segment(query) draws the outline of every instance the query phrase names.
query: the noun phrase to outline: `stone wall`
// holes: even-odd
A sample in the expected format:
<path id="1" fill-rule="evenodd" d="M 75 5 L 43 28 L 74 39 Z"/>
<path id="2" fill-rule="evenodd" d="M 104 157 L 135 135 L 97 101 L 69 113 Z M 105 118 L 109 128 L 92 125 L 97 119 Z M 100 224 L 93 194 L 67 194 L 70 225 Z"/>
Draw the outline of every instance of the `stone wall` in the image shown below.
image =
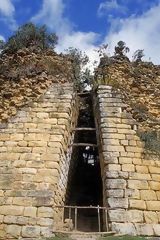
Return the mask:
<path id="1" fill-rule="evenodd" d="M 77 120 L 77 103 L 72 84 L 54 84 L 47 92 L 36 101 L 19 111 L 15 118 L 10 119 L 8 123 L 0 125 L 0 239 L 16 239 L 20 237 L 23 239 L 34 239 L 40 237 L 47 237 L 51 235 L 55 228 L 54 210 L 53 206 L 59 204 L 63 204 L 68 176 L 68 172 L 71 148 L 71 144 L 73 139 L 72 129 L 75 125 Z"/>
<path id="2" fill-rule="evenodd" d="M 109 210 L 109 215 L 110 229 L 119 233 L 135 235 L 160 236 L 160 159 L 153 154 L 145 155 L 144 152 L 144 145 L 140 140 L 137 134 L 137 124 L 130 114 L 125 111 L 127 105 L 123 103 L 122 95 L 118 92 L 115 92 L 110 86 L 100 85 L 97 90 L 97 97 L 95 97 L 95 108 L 99 114 L 97 117 L 97 126 L 99 126 L 99 131 L 100 137 L 99 139 L 102 175 L 103 179 L 103 192 L 104 206 L 108 206 Z"/>

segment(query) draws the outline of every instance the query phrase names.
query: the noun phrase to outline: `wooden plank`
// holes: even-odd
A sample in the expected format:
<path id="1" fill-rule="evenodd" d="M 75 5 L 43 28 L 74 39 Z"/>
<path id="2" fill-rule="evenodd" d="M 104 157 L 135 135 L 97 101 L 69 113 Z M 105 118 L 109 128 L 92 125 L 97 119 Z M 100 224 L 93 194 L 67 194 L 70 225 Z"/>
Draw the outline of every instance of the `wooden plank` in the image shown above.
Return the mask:
<path id="1" fill-rule="evenodd" d="M 99 232 L 101 232 L 101 228 L 100 215 L 100 210 L 99 205 L 97 209 L 98 219 L 98 228 Z"/>
<path id="2" fill-rule="evenodd" d="M 75 208 L 75 232 L 77 229 L 77 210 L 78 210 L 76 206 Z"/>
<path id="3" fill-rule="evenodd" d="M 96 131 L 96 128 L 89 128 L 85 127 L 83 128 L 79 128 L 71 129 L 74 131 Z"/>
<path id="4" fill-rule="evenodd" d="M 106 207 L 102 207 L 98 206 L 100 207 L 94 206 L 73 206 L 69 205 L 71 206 L 67 205 L 62 205 L 64 206 L 60 205 L 56 205 L 52 207 L 57 208 L 70 208 L 74 209 L 72 208 L 76 209 L 74 208 L 83 209 L 99 209 L 97 208 L 102 209 L 109 209 Z"/>
<path id="5" fill-rule="evenodd" d="M 73 143 L 72 146 L 79 147 L 84 146 L 89 147 L 87 146 L 92 147 L 98 147 L 98 145 L 97 144 L 87 143 Z"/>

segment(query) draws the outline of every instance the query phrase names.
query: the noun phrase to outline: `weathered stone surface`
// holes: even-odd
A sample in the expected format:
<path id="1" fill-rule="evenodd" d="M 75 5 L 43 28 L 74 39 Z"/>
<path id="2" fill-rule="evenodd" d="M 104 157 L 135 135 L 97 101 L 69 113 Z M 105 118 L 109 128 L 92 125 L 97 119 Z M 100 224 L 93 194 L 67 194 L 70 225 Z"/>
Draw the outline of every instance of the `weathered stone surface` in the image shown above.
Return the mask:
<path id="1" fill-rule="evenodd" d="M 145 222 L 148 223 L 153 224 L 154 223 L 158 223 L 159 219 L 158 221 L 158 216 L 156 212 L 149 211 L 145 211 L 144 214 Z"/>
<path id="2" fill-rule="evenodd" d="M 110 208 L 128 208 L 128 199 L 126 198 L 108 198 L 108 204 Z"/>
<path id="3" fill-rule="evenodd" d="M 109 216 L 110 221 L 113 222 L 126 222 L 127 218 L 127 214 L 125 209 L 119 209 L 115 210 L 109 210 L 108 214 Z"/>
<path id="4" fill-rule="evenodd" d="M 142 190 L 140 191 L 141 197 L 141 199 L 144 200 L 157 200 L 157 197 L 155 191 L 151 190 Z"/>
<path id="5" fill-rule="evenodd" d="M 156 236 L 160 236 L 160 224 L 154 224 L 153 226 L 153 230 Z"/>
<path id="6" fill-rule="evenodd" d="M 141 200 L 139 200 L 133 199 L 135 200 L 131 199 L 130 198 L 129 203 L 130 208 L 135 209 L 143 209 L 141 210 L 146 209 L 146 205 L 145 201 Z"/>
<path id="7" fill-rule="evenodd" d="M 130 222 L 136 223 L 137 221 L 137 223 L 140 222 L 142 223 L 144 219 L 143 218 L 143 211 L 135 210 L 128 210 L 126 214 L 127 214 L 127 221 Z"/>
<path id="8" fill-rule="evenodd" d="M 8 225 L 6 229 L 6 233 L 10 235 L 9 236 L 17 238 L 20 236 L 21 230 L 21 226 L 15 225 Z"/>
<path id="9" fill-rule="evenodd" d="M 135 224 L 136 230 L 137 230 L 137 234 L 143 236 L 153 236 L 154 234 L 153 230 L 153 226 L 150 224 Z"/>
<path id="10" fill-rule="evenodd" d="M 31 217 L 36 217 L 37 212 L 37 208 L 35 207 L 25 207 L 24 212 L 24 216 Z"/>
<path id="11" fill-rule="evenodd" d="M 153 211 L 160 211 L 160 201 L 146 201 L 147 209 Z"/>
<path id="12" fill-rule="evenodd" d="M 111 228 L 113 229 L 111 230 L 121 234 L 128 235 L 135 235 L 137 234 L 134 224 L 130 223 L 112 223 Z"/>
<path id="13" fill-rule="evenodd" d="M 126 185 L 126 181 L 123 179 L 108 179 L 107 182 L 107 188 L 110 189 L 125 189 Z"/>
<path id="14" fill-rule="evenodd" d="M 38 226 L 23 226 L 22 229 L 22 237 L 30 238 L 39 237 L 40 235 L 40 227 Z"/>
<path id="15" fill-rule="evenodd" d="M 38 217 L 46 218 L 50 217 L 48 218 L 53 218 L 53 208 L 47 207 L 39 207 L 38 210 Z"/>

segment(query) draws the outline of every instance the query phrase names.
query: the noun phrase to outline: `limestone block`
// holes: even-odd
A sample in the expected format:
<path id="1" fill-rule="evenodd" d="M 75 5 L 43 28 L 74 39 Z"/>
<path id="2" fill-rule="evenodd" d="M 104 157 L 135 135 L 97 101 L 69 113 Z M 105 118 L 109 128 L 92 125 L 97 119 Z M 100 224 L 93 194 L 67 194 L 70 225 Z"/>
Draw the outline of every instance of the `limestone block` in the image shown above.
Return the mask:
<path id="1" fill-rule="evenodd" d="M 26 225 L 28 224 L 28 217 L 18 216 L 13 216 L 7 215 L 9 216 L 5 216 L 4 219 L 4 223 L 11 224 Z"/>
<path id="2" fill-rule="evenodd" d="M 129 145 L 132 146 L 138 146 L 137 143 L 137 141 L 133 140 L 129 140 Z"/>
<path id="3" fill-rule="evenodd" d="M 158 223 L 158 216 L 156 212 L 150 211 L 144 211 L 144 218 L 146 223 L 153 223 L 151 224 L 155 223 Z"/>
<path id="4" fill-rule="evenodd" d="M 53 224 L 53 219 L 49 218 L 40 218 L 37 222 L 38 225 L 43 226 L 52 226 Z"/>
<path id="5" fill-rule="evenodd" d="M 36 217 L 37 212 L 37 208 L 35 207 L 25 207 L 24 210 L 24 216 L 31 217 Z"/>
<path id="6" fill-rule="evenodd" d="M 128 210 L 126 214 L 127 214 L 127 221 L 130 222 L 136 223 L 141 222 L 143 222 L 143 211 L 135 210 Z"/>
<path id="7" fill-rule="evenodd" d="M 136 199 L 140 199 L 140 191 L 136 189 L 126 189 L 125 192 L 125 197 Z"/>
<path id="8" fill-rule="evenodd" d="M 49 142 L 48 145 L 49 147 L 60 148 L 62 147 L 62 143 L 60 142 Z"/>
<path id="9" fill-rule="evenodd" d="M 132 164 L 122 164 L 122 171 L 129 172 L 134 172 L 135 170 L 135 166 Z"/>
<path id="10" fill-rule="evenodd" d="M 40 237 L 40 227 L 38 226 L 31 226 L 27 225 L 29 226 L 23 226 L 22 229 L 22 237 L 31 238 L 36 237 L 34 238 L 39 237 Z"/>
<path id="11" fill-rule="evenodd" d="M 57 162 L 47 161 L 45 163 L 45 167 L 47 168 L 54 169 L 58 169 L 56 170 L 60 171 L 60 166 Z"/>
<path id="12" fill-rule="evenodd" d="M 154 233 L 156 236 L 160 236 L 160 224 L 153 224 L 153 229 Z"/>
<path id="13" fill-rule="evenodd" d="M 132 164 L 132 160 L 134 159 L 127 157 L 119 157 L 119 163 L 122 164 Z"/>
<path id="14" fill-rule="evenodd" d="M 147 181 L 143 180 L 139 181 L 141 180 L 128 180 L 128 188 L 135 189 L 148 189 L 149 188 L 148 183 Z"/>
<path id="15" fill-rule="evenodd" d="M 41 159 L 47 161 L 59 162 L 60 160 L 60 155 L 58 154 L 50 153 L 46 153 L 41 155 Z"/>
<path id="16" fill-rule="evenodd" d="M 8 225 L 6 228 L 6 233 L 10 235 L 8 236 L 11 236 L 17 238 L 20 236 L 21 230 L 22 227 L 17 225 Z"/>
<path id="17" fill-rule="evenodd" d="M 6 206 L 0 206 L 0 213 L 4 215 L 22 216 L 23 214 L 24 207 L 20 206 L 10 206 L 4 205 Z"/>
<path id="18" fill-rule="evenodd" d="M 32 203 L 33 199 L 28 197 L 14 197 L 13 200 L 13 205 L 26 206 L 30 206 Z"/>
<path id="19" fill-rule="evenodd" d="M 33 138 L 29 136 L 26 137 L 29 138 L 30 137 L 31 139 L 26 139 L 30 141 L 31 140 L 41 141 L 41 140 L 45 141 L 49 141 L 50 136 L 51 135 L 47 133 L 41 134 L 43 133 L 39 133 L 35 134 L 35 139 L 32 139 Z"/>
<path id="20" fill-rule="evenodd" d="M 113 152 L 125 152 L 125 150 L 123 146 L 120 146 L 116 145 L 118 146 L 104 145 L 103 148 L 104 151 Z"/>
<path id="21" fill-rule="evenodd" d="M 137 232 L 138 235 L 145 236 L 153 236 L 154 235 L 153 228 L 151 224 L 140 224 L 136 223 L 135 225 Z"/>
<path id="22" fill-rule="evenodd" d="M 133 199 L 129 199 L 129 204 L 130 208 L 135 209 L 141 209 L 139 210 L 143 209 L 141 210 L 146 209 L 146 205 L 145 201 L 141 200 Z"/>
<path id="23" fill-rule="evenodd" d="M 56 142 L 61 142 L 63 139 L 63 135 L 50 135 L 50 137 L 49 141 L 50 141 L 53 142 L 51 141 Z"/>
<path id="24" fill-rule="evenodd" d="M 108 164 L 107 167 L 108 167 L 108 171 L 121 171 L 121 165 L 117 164 Z"/>
<path id="25" fill-rule="evenodd" d="M 140 191 L 141 199 L 144 200 L 157 200 L 157 197 L 155 191 L 151 190 L 142 190 Z"/>
<path id="26" fill-rule="evenodd" d="M 106 173 L 106 177 L 109 178 L 118 178 L 119 176 L 119 175 L 118 171 L 110 171 L 112 172 L 107 171 Z M 108 179 L 107 180 L 108 182 Z"/>
<path id="27" fill-rule="evenodd" d="M 4 216 L 2 215 L 0 215 L 0 223 L 3 223 Z"/>
<path id="28" fill-rule="evenodd" d="M 114 210 L 109 210 L 108 213 L 110 222 L 126 222 L 127 220 L 126 210 L 124 209 L 118 209 Z"/>
<path id="29" fill-rule="evenodd" d="M 110 138 L 108 139 L 115 139 L 124 140 L 125 138 L 125 134 L 117 134 L 113 133 L 107 134 L 109 133 L 104 133 L 103 135 L 102 133 L 102 138 L 106 139 Z"/>
<path id="30" fill-rule="evenodd" d="M 32 150 L 33 153 L 42 153 L 40 154 L 46 153 L 46 147 L 33 147 Z"/>
<path id="31" fill-rule="evenodd" d="M 160 200 L 160 191 L 156 191 L 157 199 Z"/>
<path id="32" fill-rule="evenodd" d="M 107 197 L 112 197 L 117 198 L 115 197 L 119 198 L 123 198 L 124 196 L 124 190 L 120 189 L 115 189 L 111 190 L 108 190 L 106 191 Z"/>
<path id="33" fill-rule="evenodd" d="M 21 133 L 17 134 L 19 133 L 15 134 L 11 134 L 10 139 L 12 141 L 19 141 L 23 140 L 24 136 L 24 134 L 19 134 Z"/>
<path id="34" fill-rule="evenodd" d="M 2 133 L 0 133 L 0 141 L 9 141 L 10 139 L 10 134 Z"/>
<path id="35" fill-rule="evenodd" d="M 103 139 L 104 146 L 105 145 L 113 145 L 118 146 L 119 144 L 119 140 L 117 139 Z"/>
<path id="36" fill-rule="evenodd" d="M 153 211 L 160 211 L 160 201 L 146 201 L 147 209 Z"/>
<path id="37" fill-rule="evenodd" d="M 137 233 L 135 227 L 133 223 L 112 223 L 111 226 L 111 230 L 119 234 L 128 235 L 136 235 Z"/>
<path id="38" fill-rule="evenodd" d="M 108 204 L 110 208 L 128 208 L 128 199 L 126 198 L 108 198 L 107 201 L 108 199 Z"/>
<path id="39" fill-rule="evenodd" d="M 139 173 L 148 173 L 149 171 L 148 172 L 148 167 L 146 166 L 141 166 L 137 165 L 136 167 L 136 171 Z"/>
<path id="40" fill-rule="evenodd" d="M 150 181 L 149 184 L 151 189 L 154 190 L 160 191 L 160 182 L 152 181 Z"/>
<path id="41" fill-rule="evenodd" d="M 150 174 L 138 173 L 134 172 L 136 173 L 130 172 L 129 175 L 130 175 L 130 179 L 141 180 L 141 181 L 144 180 L 144 181 L 148 180 L 152 180 L 151 177 L 151 175 Z"/>
<path id="42" fill-rule="evenodd" d="M 138 153 L 142 153 L 143 152 L 143 148 L 131 146 L 126 146 L 126 150 L 127 152 L 131 152 L 136 153 L 137 152 Z"/>
<path id="43" fill-rule="evenodd" d="M 120 141 L 121 145 L 126 146 L 128 146 L 129 142 L 128 144 L 128 140 L 122 140 Z"/>
<path id="44" fill-rule="evenodd" d="M 108 179 L 107 182 L 107 189 L 125 189 L 126 187 L 126 180 L 122 179 Z"/>
<path id="45" fill-rule="evenodd" d="M 157 167 L 149 166 L 149 169 L 150 173 L 160 174 L 160 167 Z"/>
<path id="46" fill-rule="evenodd" d="M 17 168 L 25 168 L 26 166 L 26 161 L 22 160 L 16 160 L 18 161 L 14 161 L 13 166 Z"/>
<path id="47" fill-rule="evenodd" d="M 36 129 L 37 128 L 37 124 L 35 123 L 24 123 L 24 128 L 26 129 L 27 128 Z"/>
<path id="48" fill-rule="evenodd" d="M 51 129 L 52 125 L 52 124 L 47 123 L 49 124 L 45 123 L 38 123 L 37 128 L 42 129 Z M 43 119 L 43 121 L 44 121 L 44 120 Z M 56 123 L 55 122 L 55 124 L 56 124 Z"/>
<path id="49" fill-rule="evenodd" d="M 28 144 L 27 141 L 18 141 L 17 145 L 21 147 L 27 147 Z"/>
<path id="50" fill-rule="evenodd" d="M 61 149 L 60 148 L 52 147 L 48 147 L 47 149 L 47 153 L 52 154 L 61 154 Z M 45 150 L 46 150 L 46 149 L 45 148 Z"/>
<path id="51" fill-rule="evenodd" d="M 21 168 L 17 170 L 20 171 L 18 172 L 25 174 L 31 174 L 35 175 L 37 173 L 37 169 L 33 168 Z"/>
<path id="52" fill-rule="evenodd" d="M 151 174 L 153 182 L 154 181 L 159 181 L 160 183 L 160 174 Z"/>
<path id="53" fill-rule="evenodd" d="M 48 238 L 54 237 L 53 230 L 52 228 L 46 227 L 41 227 L 40 230 L 42 236 Z"/>
<path id="54" fill-rule="evenodd" d="M 38 217 L 47 218 L 53 218 L 53 208 L 47 207 L 39 207 L 38 210 Z"/>
<path id="55" fill-rule="evenodd" d="M 42 119 L 49 118 L 49 114 L 45 112 L 38 112 L 37 115 L 37 117 Z"/>

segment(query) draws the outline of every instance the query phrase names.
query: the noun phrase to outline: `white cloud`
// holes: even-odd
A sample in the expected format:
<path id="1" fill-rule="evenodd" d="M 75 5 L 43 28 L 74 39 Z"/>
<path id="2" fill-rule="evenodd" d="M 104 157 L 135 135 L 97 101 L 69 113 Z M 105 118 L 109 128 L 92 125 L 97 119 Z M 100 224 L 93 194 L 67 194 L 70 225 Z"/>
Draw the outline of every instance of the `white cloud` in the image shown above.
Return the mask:
<path id="1" fill-rule="evenodd" d="M 12 30 L 16 30 L 15 29 L 17 26 L 16 22 L 14 18 L 15 10 L 15 8 L 12 2 L 12 0 L 0 0 L 0 11 L 2 18 L 2 20 L 6 22 Z"/>
<path id="2" fill-rule="evenodd" d="M 0 36 L 0 40 L 6 41 L 5 40 L 5 39 L 1 34 Z"/>
<path id="3" fill-rule="evenodd" d="M 99 35 L 93 32 L 88 32 L 76 31 L 75 32 L 73 23 L 70 22 L 64 15 L 65 6 L 63 0 L 43 0 L 42 8 L 38 14 L 31 19 L 34 22 L 38 23 L 45 24 L 53 31 L 55 31 L 59 38 L 59 42 L 57 48 L 57 52 L 61 52 L 68 48 L 69 47 L 73 47 L 81 49 L 81 50 L 86 52 L 92 62 L 93 60 L 94 62 L 96 53 L 94 50 L 96 47 L 96 42 L 99 36 Z"/>
<path id="4" fill-rule="evenodd" d="M 52 29 L 57 32 L 61 33 L 70 31 L 72 25 L 67 18 L 64 17 L 64 12 L 65 6 L 63 2 L 63 0 L 43 0 L 42 8 L 38 14 L 31 19 L 32 21 L 37 22 L 43 23 L 47 25 L 50 29 Z"/>
<path id="5" fill-rule="evenodd" d="M 120 5 L 117 1 L 118 0 L 107 0 L 107 1 L 100 3 L 98 10 L 98 15 L 101 16 L 105 14 L 110 13 L 112 14 L 113 10 L 115 13 L 115 11 L 119 13 L 124 13 L 128 10 L 127 9 L 124 5 Z"/>
<path id="6" fill-rule="evenodd" d="M 160 36 L 160 4 L 158 5 L 153 7 L 149 10 L 140 16 L 132 16 L 126 19 L 118 19 L 112 23 L 110 31 L 106 38 L 104 42 L 108 42 L 111 47 L 112 53 L 114 48 L 114 47 L 119 40 L 121 40 L 125 41 L 127 45 L 130 49 L 130 53 L 129 56 L 131 57 L 136 50 L 139 49 L 144 49 L 144 51 L 147 61 L 151 56 L 151 60 L 155 63 L 160 63 L 159 52 L 160 54 L 160 40 L 159 42 Z"/>

